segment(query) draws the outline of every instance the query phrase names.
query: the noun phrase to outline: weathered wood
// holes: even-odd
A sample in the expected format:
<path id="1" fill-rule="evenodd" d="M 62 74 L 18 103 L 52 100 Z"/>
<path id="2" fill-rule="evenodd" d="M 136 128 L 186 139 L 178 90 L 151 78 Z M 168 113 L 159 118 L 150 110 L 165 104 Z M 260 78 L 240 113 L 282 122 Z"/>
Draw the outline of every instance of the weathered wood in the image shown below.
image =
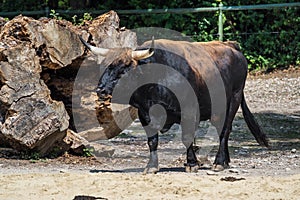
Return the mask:
<path id="1" fill-rule="evenodd" d="M 128 127 L 137 116 L 137 110 L 129 105 L 127 106 L 115 104 L 111 104 L 106 102 L 98 102 L 96 107 L 84 106 L 90 112 L 96 112 L 97 122 L 102 126 L 94 126 L 94 128 L 89 129 L 79 132 L 79 135 L 85 138 L 89 141 L 93 141 L 109 139 L 114 137 L 118 135 L 122 131 L 122 127 Z M 96 95 L 92 95 L 92 100 L 93 98 L 95 102 Z M 91 105 L 87 101 L 84 103 Z M 115 109 L 112 109 L 112 105 L 113 107 Z"/>
<path id="2" fill-rule="evenodd" d="M 89 22 L 87 22 L 88 27 L 87 31 L 92 35 L 92 40 L 91 42 L 98 46 L 105 48 L 116 48 L 123 47 L 136 48 L 137 46 L 137 41 L 136 34 L 128 30 L 125 29 L 120 31 L 119 22 L 120 21 L 118 16 L 115 12 L 111 11 L 100 16 Z"/>
<path id="3" fill-rule="evenodd" d="M 65 132 L 69 124 L 69 117 L 62 102 L 53 101 L 50 97 L 50 92 L 48 88 L 40 78 L 40 74 L 42 70 L 36 51 L 32 48 L 32 44 L 28 38 L 33 37 L 33 32 L 28 31 L 34 29 L 26 22 L 31 21 L 36 22 L 32 19 L 19 17 L 7 23 L 6 23 L 0 36 L 3 43 L 8 46 L 1 52 L 4 58 L 0 63 L 0 76 L 3 84 L 0 91 L 0 99 L 2 111 L 2 116 L 1 133 L 6 142 L 16 149 L 25 151 L 32 150 L 38 151 L 41 155 L 49 153 L 49 151 L 58 140 L 62 140 L 65 136 Z"/>
<path id="4" fill-rule="evenodd" d="M 7 22 L 0 18 L 0 140 L 0 145 L 8 144 L 15 149 L 23 151 L 37 151 L 42 155 L 47 155 L 56 147 L 64 151 L 72 146 L 83 138 L 82 144 L 86 146 L 86 141 L 111 138 L 119 134 L 121 130 L 113 120 L 118 115 L 122 116 L 122 109 L 116 112 L 112 111 L 109 104 L 97 101 L 94 91 L 96 84 L 89 83 L 90 77 L 79 85 L 90 93 L 90 100 L 84 99 L 79 92 L 73 91 L 73 86 L 76 80 L 78 70 L 85 67 L 89 71 L 88 66 L 82 65 L 84 60 L 89 60 L 90 64 L 96 66 L 100 61 L 93 57 L 87 59 L 86 55 L 91 55 L 79 41 L 78 34 L 95 45 L 107 48 L 124 47 L 136 48 L 136 34 L 128 30 L 120 31 L 119 26 L 119 19 L 116 13 L 111 11 L 82 26 L 75 26 L 69 22 L 52 19 L 45 19 L 37 20 L 27 17 L 19 16 Z M 86 116 L 79 120 L 83 125 L 79 128 L 82 133 L 78 133 L 79 137 L 70 137 L 71 128 L 77 136 L 73 112 L 78 112 Z M 95 129 L 94 122 L 89 124 L 89 116 L 91 112 L 95 114 L 98 128 Z M 72 108 L 72 101 L 76 98 L 79 102 L 80 107 Z M 136 111 L 130 107 L 131 118 L 136 118 Z M 132 121 L 125 117 L 121 123 L 128 125 Z M 99 73 L 93 73 L 93 79 L 97 81 Z"/>
<path id="5" fill-rule="evenodd" d="M 66 144 L 71 145 L 71 153 L 80 154 L 81 154 L 87 149 L 95 156 L 99 156 L 104 157 L 102 156 L 108 157 L 113 155 L 115 150 L 114 147 L 108 145 L 96 143 L 97 142 L 91 142 L 87 140 L 83 137 L 73 131 L 69 129 L 67 132 L 67 136 L 63 140 Z"/>
<path id="6" fill-rule="evenodd" d="M 2 28 L 6 22 L 6 20 L 4 18 L 0 17 L 0 33 L 2 29 Z"/>

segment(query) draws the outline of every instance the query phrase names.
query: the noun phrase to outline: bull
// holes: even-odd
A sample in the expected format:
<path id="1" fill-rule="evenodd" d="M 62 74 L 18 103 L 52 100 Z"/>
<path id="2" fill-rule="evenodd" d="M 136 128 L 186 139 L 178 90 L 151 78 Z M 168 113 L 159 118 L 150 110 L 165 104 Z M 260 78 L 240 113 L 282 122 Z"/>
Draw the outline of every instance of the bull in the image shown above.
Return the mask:
<path id="1" fill-rule="evenodd" d="M 200 121 L 209 120 L 215 125 L 218 133 L 219 144 L 219 148 L 213 164 L 212 169 L 216 171 L 220 171 L 229 166 L 230 158 L 228 148 L 228 142 L 230 133 L 232 129 L 232 123 L 239 107 L 241 106 L 244 118 L 251 132 L 259 144 L 268 147 L 268 140 L 265 134 L 261 129 L 247 106 L 243 90 L 244 88 L 247 75 L 247 61 L 241 52 L 238 44 L 234 42 L 221 42 L 217 41 L 207 42 L 197 42 L 175 41 L 167 40 L 163 39 L 148 41 L 141 45 L 138 49 L 134 50 L 128 48 L 110 49 L 106 49 L 93 46 L 89 44 L 80 37 L 83 44 L 94 54 L 106 57 L 103 62 L 105 69 L 99 81 L 97 88 L 98 98 L 104 100 L 112 97 L 113 91 L 118 83 L 123 77 L 130 76 L 129 79 L 133 84 L 144 72 L 129 76 L 130 72 L 141 70 L 141 66 L 148 65 L 151 69 L 151 63 L 166 66 L 180 74 L 190 85 L 194 93 L 184 93 L 186 89 L 181 87 L 182 82 L 178 76 L 169 77 L 163 72 L 155 74 L 168 81 L 169 85 L 175 88 L 181 88 L 180 100 L 178 100 L 178 95 L 165 85 L 152 82 L 136 88 L 131 95 L 129 102 L 122 102 L 119 97 L 119 103 L 128 103 L 132 106 L 138 109 L 138 117 L 147 135 L 150 154 L 149 161 L 143 173 L 154 173 L 159 170 L 157 150 L 158 144 L 158 132 L 164 133 L 169 130 L 174 123 L 181 124 L 182 130 L 182 140 L 186 148 L 186 171 L 197 171 L 199 164 L 193 147 L 194 127 L 198 126 Z M 220 87 L 214 83 L 220 84 L 220 79 L 222 87 L 220 91 L 225 93 L 218 98 L 212 98 L 214 87 Z M 156 104 L 165 109 L 165 117 L 163 120 L 161 114 L 150 111 Z M 220 112 L 213 109 L 213 103 L 214 99 L 220 100 L 224 102 L 223 107 Z M 189 103 L 193 95 L 197 99 L 193 104 Z M 163 125 L 157 126 L 157 123 L 151 123 L 155 121 L 163 121 Z M 185 106 L 192 108 L 187 112 L 183 114 Z M 132 89 L 132 86 L 128 86 L 128 90 Z M 180 101 L 185 101 L 182 105 Z M 214 93 L 218 93 L 217 89 Z"/>

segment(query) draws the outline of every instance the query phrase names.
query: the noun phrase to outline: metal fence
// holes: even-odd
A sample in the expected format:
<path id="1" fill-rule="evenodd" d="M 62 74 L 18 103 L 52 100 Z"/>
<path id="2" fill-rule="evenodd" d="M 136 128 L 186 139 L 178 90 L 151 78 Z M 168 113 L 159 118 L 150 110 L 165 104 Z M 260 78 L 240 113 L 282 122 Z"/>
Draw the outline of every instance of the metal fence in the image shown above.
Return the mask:
<path id="1" fill-rule="evenodd" d="M 281 9 L 289 7 L 300 7 L 300 1 L 295 3 L 291 3 L 269 4 L 251 5 L 237 6 L 224 6 L 221 2 L 218 7 L 213 7 L 191 8 L 182 8 L 160 9 L 151 9 L 129 10 L 116 10 L 117 13 L 122 14 L 132 15 L 137 14 L 164 14 L 168 13 L 179 14 L 193 13 L 206 12 L 218 12 L 219 17 L 218 20 L 218 30 L 219 40 L 223 41 L 223 20 L 222 16 L 224 11 L 230 11 L 253 10 L 262 10 L 273 9 L 278 8 L 276 9 Z M 39 16 L 37 15 L 49 17 L 50 13 L 50 8 L 46 6 L 45 10 L 35 11 L 27 11 L 5 12 L 0 12 L 0 16 L 5 17 L 10 17 L 15 16 L 20 14 L 28 16 Z M 82 10 L 56 10 L 56 13 L 67 15 L 77 15 L 82 14 L 87 12 L 94 15 L 99 15 L 108 11 L 106 10 L 96 10 L 92 11 Z"/>

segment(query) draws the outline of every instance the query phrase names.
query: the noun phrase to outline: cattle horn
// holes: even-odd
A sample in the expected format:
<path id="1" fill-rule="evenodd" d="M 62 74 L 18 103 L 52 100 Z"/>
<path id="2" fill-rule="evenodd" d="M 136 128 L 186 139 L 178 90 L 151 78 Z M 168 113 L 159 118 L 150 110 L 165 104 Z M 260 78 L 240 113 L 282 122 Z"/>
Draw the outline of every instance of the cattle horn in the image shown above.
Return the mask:
<path id="1" fill-rule="evenodd" d="M 93 54 L 98 55 L 104 56 L 104 57 L 108 54 L 109 50 L 110 49 L 101 48 L 93 46 L 89 44 L 80 36 L 79 37 L 79 38 L 81 41 Z"/>
<path id="2" fill-rule="evenodd" d="M 152 40 L 151 47 L 149 49 L 145 50 L 138 50 L 132 51 L 132 57 L 136 60 L 140 60 L 145 59 L 151 57 L 154 53 L 154 37 L 153 35 Z"/>

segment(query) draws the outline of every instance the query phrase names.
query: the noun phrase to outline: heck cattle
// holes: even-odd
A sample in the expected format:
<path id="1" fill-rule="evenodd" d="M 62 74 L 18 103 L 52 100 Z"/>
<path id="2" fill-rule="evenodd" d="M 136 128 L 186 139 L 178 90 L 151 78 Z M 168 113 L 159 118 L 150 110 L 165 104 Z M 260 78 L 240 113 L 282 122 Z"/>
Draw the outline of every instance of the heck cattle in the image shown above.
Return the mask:
<path id="1" fill-rule="evenodd" d="M 262 131 L 249 110 L 246 103 L 243 91 L 247 74 L 247 62 L 236 43 L 232 42 L 197 42 L 175 41 L 160 39 L 146 42 L 137 50 L 133 50 L 125 48 L 111 50 L 95 47 L 90 45 L 80 38 L 84 45 L 95 54 L 106 56 L 103 62 L 106 66 L 105 70 L 100 79 L 97 89 L 97 93 L 100 99 L 106 99 L 112 95 L 115 87 L 123 76 L 135 70 L 142 70 L 138 67 L 146 63 L 151 67 L 150 63 L 159 64 L 162 66 L 167 66 L 180 74 L 190 85 L 196 97 L 197 102 L 192 112 L 195 116 L 190 118 L 189 123 L 184 122 L 185 114 L 182 113 L 192 96 L 184 95 L 185 89 L 181 87 L 182 81 L 175 77 L 165 77 L 173 88 L 181 88 L 182 92 L 180 97 L 165 85 L 153 83 L 143 85 L 135 90 L 130 99 L 129 104 L 137 108 L 140 121 L 146 132 L 148 139 L 148 144 L 150 151 L 150 158 L 144 173 L 155 172 L 159 171 L 158 164 L 157 148 L 158 144 L 158 132 L 167 132 L 174 123 L 180 123 L 182 128 L 182 136 L 183 142 L 187 149 L 187 156 L 186 171 L 195 171 L 198 167 L 198 161 L 193 149 L 192 138 L 195 134 L 188 131 L 194 130 L 191 126 L 197 127 L 200 121 L 210 119 L 217 129 L 219 137 L 219 148 L 212 169 L 217 171 L 226 168 L 230 161 L 228 149 L 228 141 L 231 130 L 234 117 L 240 105 L 242 109 L 245 120 L 249 128 L 259 144 L 268 146 L 268 141 L 265 134 Z M 164 125 L 158 128 L 151 123 L 158 115 L 151 115 L 151 108 L 155 105 L 159 105 L 165 109 L 166 117 L 164 120 Z M 224 112 L 214 111 L 213 101 L 217 99 L 225 102 L 223 108 Z M 219 87 L 224 93 L 224 95 L 215 94 L 220 90 L 210 91 Z M 137 75 L 128 78 L 133 82 L 136 82 Z M 220 87 L 213 84 L 220 84 L 219 79 L 222 82 Z M 157 76 L 164 73 L 157 72 Z M 190 117 L 188 113 L 186 118 Z M 184 100 L 184 104 L 180 103 Z"/>

